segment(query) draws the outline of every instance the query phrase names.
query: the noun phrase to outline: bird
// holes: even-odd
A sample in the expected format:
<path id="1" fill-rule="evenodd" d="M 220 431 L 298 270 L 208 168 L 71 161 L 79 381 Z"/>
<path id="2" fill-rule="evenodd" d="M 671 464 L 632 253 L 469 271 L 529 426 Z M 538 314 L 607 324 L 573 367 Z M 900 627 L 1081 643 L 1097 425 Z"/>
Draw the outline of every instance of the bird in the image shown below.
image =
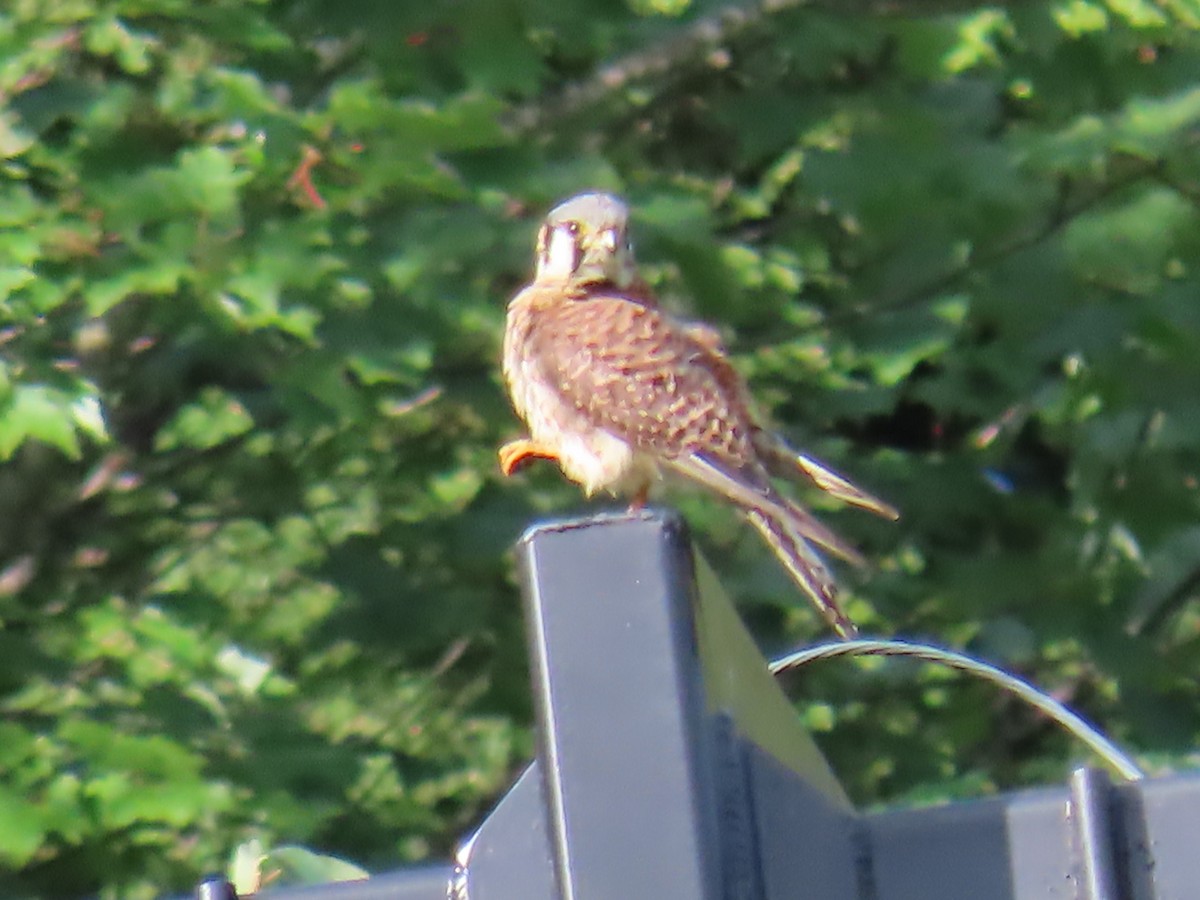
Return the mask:
<path id="1" fill-rule="evenodd" d="M 707 324 L 679 319 L 662 308 L 637 270 L 629 228 L 629 209 L 621 197 L 595 190 L 571 197 L 550 210 L 537 235 L 534 277 L 507 305 L 503 343 L 503 376 L 513 407 L 529 433 L 499 448 L 500 467 L 506 477 L 532 459 L 550 459 L 590 497 L 600 491 L 632 497 L 631 508 L 641 508 L 651 488 L 665 476 L 683 476 L 731 502 L 760 533 L 794 581 L 841 639 L 857 637 L 857 628 L 840 606 L 836 583 L 822 552 L 862 566 L 862 555 L 776 486 L 774 479 L 802 478 L 839 500 L 892 520 L 899 512 L 808 455 L 793 448 L 756 414 L 748 386 L 729 360 L 718 331 Z"/>

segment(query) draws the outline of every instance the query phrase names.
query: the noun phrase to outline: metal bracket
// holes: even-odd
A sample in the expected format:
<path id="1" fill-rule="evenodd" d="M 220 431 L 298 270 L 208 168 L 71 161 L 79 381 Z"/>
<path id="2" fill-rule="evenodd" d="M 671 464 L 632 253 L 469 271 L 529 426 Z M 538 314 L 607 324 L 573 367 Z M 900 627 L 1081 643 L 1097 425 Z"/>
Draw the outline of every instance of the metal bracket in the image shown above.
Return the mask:
<path id="1" fill-rule="evenodd" d="M 1200 829 L 1200 777 L 1179 776 L 1113 786 L 1101 772 L 1081 768 L 1062 786 L 922 809 L 861 814 L 853 809 L 832 771 L 803 728 L 704 561 L 695 558 L 683 524 L 674 514 L 642 512 L 543 525 L 529 531 L 519 543 L 539 737 L 538 757 L 459 851 L 455 866 L 436 866 L 298 892 L 306 900 L 607 900 L 634 898 L 694 900 L 1051 900 L 1175 900 L 1200 897 L 1200 857 L 1193 848 Z M 232 900 L 208 881 L 199 900 Z M 275 900 L 291 900 L 293 891 L 271 891 Z"/>

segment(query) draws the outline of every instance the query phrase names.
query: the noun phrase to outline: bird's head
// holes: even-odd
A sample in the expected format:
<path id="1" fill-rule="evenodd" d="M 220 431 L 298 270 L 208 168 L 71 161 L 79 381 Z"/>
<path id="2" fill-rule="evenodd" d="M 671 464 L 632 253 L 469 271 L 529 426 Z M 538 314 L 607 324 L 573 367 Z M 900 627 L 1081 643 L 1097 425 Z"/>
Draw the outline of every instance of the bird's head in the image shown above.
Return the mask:
<path id="1" fill-rule="evenodd" d="M 627 234 L 628 208 L 622 200 L 611 194 L 595 192 L 577 195 L 561 203 L 549 213 L 538 235 L 536 280 L 541 281 L 558 281 L 574 284 L 611 283 L 620 288 L 627 288 L 636 278 L 632 247 Z"/>

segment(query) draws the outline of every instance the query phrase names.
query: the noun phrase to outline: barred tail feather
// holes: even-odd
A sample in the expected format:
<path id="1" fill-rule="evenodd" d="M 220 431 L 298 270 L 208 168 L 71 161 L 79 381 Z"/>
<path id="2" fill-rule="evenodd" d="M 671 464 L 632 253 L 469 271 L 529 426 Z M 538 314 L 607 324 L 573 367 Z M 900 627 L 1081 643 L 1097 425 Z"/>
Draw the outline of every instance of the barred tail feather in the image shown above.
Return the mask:
<path id="1" fill-rule="evenodd" d="M 762 535 L 796 583 L 810 598 L 837 633 L 847 640 L 857 635 L 857 629 L 837 603 L 837 589 L 831 574 L 812 545 L 854 562 L 862 561 L 860 555 L 804 509 L 775 490 L 763 472 L 758 479 L 754 470 L 731 472 L 710 460 L 696 454 L 667 461 L 671 468 L 693 479 L 736 504 Z"/>
<path id="2" fill-rule="evenodd" d="M 816 553 L 796 531 L 783 511 L 760 506 L 746 509 L 745 513 L 748 519 L 757 529 L 778 557 L 798 586 L 807 594 L 837 634 L 844 639 L 854 639 L 858 634 L 857 628 L 841 608 L 837 600 L 837 587 L 830 572 Z"/>
<path id="3" fill-rule="evenodd" d="M 862 567 L 866 565 L 866 561 L 858 551 L 834 533 L 804 508 L 794 501 L 780 494 L 774 494 L 775 501 L 785 506 L 791 526 L 800 538 L 809 543 L 814 544 L 823 551 L 831 553 L 855 566 Z"/>

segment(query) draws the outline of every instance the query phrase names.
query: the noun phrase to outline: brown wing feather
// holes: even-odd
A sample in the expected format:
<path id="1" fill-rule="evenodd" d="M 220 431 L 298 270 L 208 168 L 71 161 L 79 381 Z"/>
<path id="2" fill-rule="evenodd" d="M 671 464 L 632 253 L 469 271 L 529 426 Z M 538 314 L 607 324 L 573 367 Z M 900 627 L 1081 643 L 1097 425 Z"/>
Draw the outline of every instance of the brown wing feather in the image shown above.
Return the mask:
<path id="1" fill-rule="evenodd" d="M 593 423 L 641 449 L 667 460 L 700 453 L 737 472 L 756 463 L 756 453 L 751 441 L 752 426 L 740 392 L 737 377 L 727 362 L 690 334 L 688 329 L 654 306 L 616 293 L 587 293 L 563 303 L 562 299 L 537 311 L 529 336 L 530 357 L 537 360 L 549 382 Z"/>

